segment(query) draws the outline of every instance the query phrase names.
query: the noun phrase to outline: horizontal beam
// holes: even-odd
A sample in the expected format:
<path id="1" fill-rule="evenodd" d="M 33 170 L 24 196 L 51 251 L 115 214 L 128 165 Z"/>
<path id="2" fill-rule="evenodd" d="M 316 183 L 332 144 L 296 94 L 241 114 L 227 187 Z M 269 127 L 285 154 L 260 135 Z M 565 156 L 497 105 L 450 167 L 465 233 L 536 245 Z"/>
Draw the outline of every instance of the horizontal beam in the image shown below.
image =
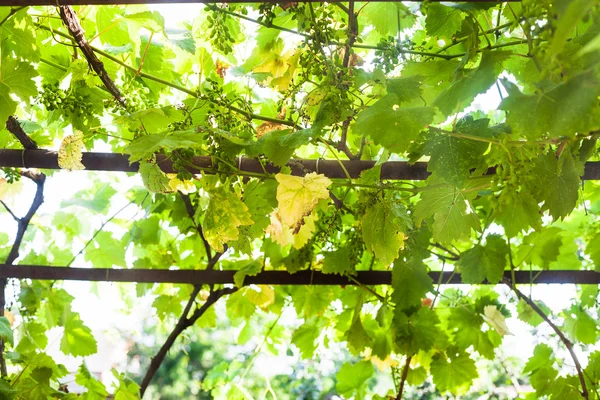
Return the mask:
<path id="1" fill-rule="evenodd" d="M 0 0 L 0 6 L 22 6 L 45 5 L 49 6 L 64 5 L 91 5 L 134 4 L 167 4 L 190 3 L 215 3 L 215 1 L 205 0 Z M 264 3 L 285 4 L 287 1 L 275 0 L 263 0 L 259 1 L 237 0 L 223 0 L 218 3 Z M 518 2 L 521 0 L 506 0 L 502 1 L 494 0 L 461 0 L 457 2 L 470 3 L 482 3 L 486 2 L 491 3 L 514 2 Z M 385 0 L 371 0 L 371 2 L 400 2 L 400 0 L 393 1 Z M 322 0 L 302 0 L 301 2 L 322 2 Z M 345 0 L 328 0 L 328 3 L 342 2 Z M 446 0 L 433 0 L 438 2 Z M 421 2 L 422 0 L 411 0 Z"/>
<path id="2" fill-rule="evenodd" d="M 342 160 L 343 167 L 338 160 L 323 160 L 295 159 L 288 163 L 293 175 L 302 176 L 312 172 L 320 173 L 332 179 L 346 179 L 345 169 L 352 178 L 358 178 L 362 172 L 371 168 L 375 165 L 375 161 L 361 160 Z M 5 167 L 51 169 L 59 169 L 56 152 L 45 150 L 26 150 L 0 149 L 0 167 Z M 97 171 L 136 172 L 139 167 L 138 163 L 129 164 L 127 155 L 115 153 L 84 152 L 82 162 L 88 171 Z M 390 161 L 382 164 L 381 179 L 390 180 L 425 180 L 429 175 L 426 162 L 417 162 L 412 164 L 402 161 Z M 253 173 L 264 173 L 265 169 L 268 173 L 276 173 L 281 169 L 269 163 L 264 166 L 256 159 L 242 157 L 237 160 L 237 165 L 241 171 Z M 600 180 L 600 162 L 586 162 L 583 180 Z M 172 161 L 164 155 L 158 154 L 156 158 L 158 164 L 165 173 L 174 173 Z M 207 156 L 194 157 L 193 164 L 201 168 L 212 168 L 211 157 Z M 494 173 L 494 168 L 490 168 L 488 174 Z M 191 169 L 192 173 L 200 171 Z"/>
<path id="3" fill-rule="evenodd" d="M 0 278 L 9 278 L 43 280 L 56 280 L 120 282 L 155 283 L 201 284 L 233 284 L 233 278 L 236 271 L 200 270 L 168 270 L 146 269 L 99 269 L 30 265 L 8 265 L 0 264 Z M 319 271 L 304 270 L 293 274 L 283 271 L 265 271 L 253 276 L 247 276 L 244 284 L 291 285 L 352 285 L 356 283 L 344 276 L 331 274 L 325 274 Z M 540 271 L 515 271 L 516 284 L 600 284 L 600 273 L 594 271 L 568 270 L 544 270 Z M 391 271 L 358 271 L 354 277 L 357 282 L 366 285 L 387 285 L 391 283 Z M 463 284 L 460 274 L 447 271 L 442 273 L 442 283 L 447 284 Z M 440 278 L 440 272 L 433 271 L 428 274 L 436 283 Z M 505 271 L 504 277 L 511 280 L 511 271 Z M 533 276 L 535 281 L 531 282 Z"/>

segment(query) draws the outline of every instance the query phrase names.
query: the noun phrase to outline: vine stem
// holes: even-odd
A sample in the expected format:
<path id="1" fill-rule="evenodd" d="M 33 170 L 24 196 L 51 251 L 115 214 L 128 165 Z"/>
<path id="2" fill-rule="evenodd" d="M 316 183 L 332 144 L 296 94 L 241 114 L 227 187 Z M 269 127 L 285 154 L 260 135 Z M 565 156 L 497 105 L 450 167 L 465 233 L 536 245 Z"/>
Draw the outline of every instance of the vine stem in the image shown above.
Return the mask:
<path id="1" fill-rule="evenodd" d="M 404 388 L 407 377 L 410 364 L 410 363 L 412 359 L 412 354 L 411 356 L 407 356 L 405 364 L 403 368 L 401 376 L 400 385 L 398 389 L 398 393 L 396 397 L 396 400 L 401 400 L 402 398 Z"/>
<path id="2" fill-rule="evenodd" d="M 96 73 L 102 81 L 104 85 L 121 106 L 126 107 L 126 101 L 113 81 L 109 76 L 102 62 L 97 58 L 93 49 L 87 41 L 85 37 L 85 33 L 79 21 L 75 12 L 71 6 L 60 6 L 59 10 L 62 21 L 72 35 L 74 41 L 78 46 L 85 57 L 89 65 Z"/>
<path id="3" fill-rule="evenodd" d="M 172 88 L 196 98 L 201 98 L 198 92 L 142 71 L 140 71 L 139 76 Z M 295 127 L 294 123 L 290 121 L 273 118 L 251 113 L 231 105 L 226 106 L 231 110 L 246 117 L 246 118 L 260 120 L 267 122 L 271 122 L 288 126 Z M 89 47 L 96 53 L 112 61 L 136 74 L 137 74 L 138 69 L 124 62 L 118 58 L 104 51 L 93 46 Z M 74 41 L 74 39 L 67 34 L 53 29 L 38 22 L 36 26 L 41 29 L 46 30 L 64 38 Z"/>
<path id="4" fill-rule="evenodd" d="M 201 285 L 196 285 L 175 327 L 157 353 L 153 358 L 140 386 L 140 397 L 142 399 L 150 383 L 166 357 L 168 352 L 182 332 L 191 326 L 215 303 L 222 297 L 235 292 L 238 288 L 225 288 L 214 291 L 211 291 L 210 295 L 202 306 L 196 309 L 192 315 L 188 318 L 189 313 L 201 288 Z"/>
<path id="5" fill-rule="evenodd" d="M 29 209 L 24 217 L 18 218 L 4 203 L 2 203 L 7 210 L 17 222 L 17 232 L 11 249 L 5 261 L 5 265 L 12 265 L 19 256 L 19 250 L 23 239 L 31 220 L 42 204 L 44 200 L 44 191 L 46 175 L 40 172 L 22 171 L 21 175 L 33 181 L 36 185 L 36 191 Z M 38 149 L 37 145 L 26 133 L 15 118 L 11 116 L 7 119 L 6 126 L 7 130 L 13 134 L 25 149 Z M 6 300 L 5 294 L 7 282 L 5 277 L 0 280 L 0 316 L 4 316 L 5 312 Z M 7 377 L 6 361 L 4 357 L 4 341 L 0 340 L 0 373 L 2 377 Z"/>
<path id="6" fill-rule="evenodd" d="M 549 318 L 540 307 L 526 295 L 516 288 L 516 286 L 509 280 L 503 277 L 503 282 L 516 294 L 518 298 L 523 300 L 550 326 L 560 339 L 561 341 L 567 349 L 575 365 L 582 389 L 581 394 L 582 397 L 587 400 L 589 399 L 589 394 L 585 380 L 582 367 L 574 350 L 573 345 L 569 339 L 564 334 Z"/>

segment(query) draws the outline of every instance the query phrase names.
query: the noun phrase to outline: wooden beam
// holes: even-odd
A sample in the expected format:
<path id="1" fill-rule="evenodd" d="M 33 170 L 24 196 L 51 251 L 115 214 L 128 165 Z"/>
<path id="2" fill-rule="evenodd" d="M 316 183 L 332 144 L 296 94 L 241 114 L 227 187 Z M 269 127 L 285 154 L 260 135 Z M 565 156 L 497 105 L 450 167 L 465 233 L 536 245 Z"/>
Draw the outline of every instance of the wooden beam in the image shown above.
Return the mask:
<path id="1" fill-rule="evenodd" d="M 236 271 L 230 270 L 225 271 L 213 270 L 168 270 L 146 269 L 98 269 L 32 265 L 6 265 L 0 264 L 0 278 L 9 278 L 43 280 L 54 280 L 120 282 L 157 283 L 200 284 L 233 284 L 233 278 Z M 253 276 L 247 276 L 244 284 L 291 285 L 354 285 L 353 281 L 344 276 L 332 274 L 325 274 L 319 271 L 304 270 L 293 274 L 283 271 L 265 271 Z M 600 284 L 600 273 L 594 271 L 572 270 L 539 270 L 534 271 L 515 271 L 516 284 Z M 365 285 L 389 285 L 391 281 L 391 271 L 358 271 L 354 277 L 359 282 Z M 460 274 L 447 271 L 442 273 L 442 283 L 447 284 L 463 284 Z M 436 283 L 440 277 L 440 272 L 433 271 L 428 274 Z M 504 278 L 511 280 L 511 275 L 510 271 L 505 271 Z M 534 276 L 536 281 L 530 282 Z"/>
<path id="2" fill-rule="evenodd" d="M 52 169 L 59 169 L 56 152 L 45 150 L 24 150 L 0 149 L 0 167 Z M 88 171 L 138 172 L 139 163 L 129 164 L 127 155 L 115 153 L 100 153 L 84 152 L 82 162 Z M 294 159 L 288 163 L 293 175 L 303 176 L 311 172 L 317 172 L 333 179 L 346 179 L 345 171 L 337 160 Z M 402 161 L 393 161 L 382 164 L 381 179 L 388 180 L 425 180 L 429 175 L 426 162 L 419 162 L 412 164 Z M 375 161 L 361 160 L 345 160 L 341 161 L 351 178 L 358 178 L 362 172 L 371 168 L 375 165 Z M 234 162 L 241 172 L 264 173 L 263 167 L 259 161 L 255 159 L 241 157 Z M 583 180 L 600 180 L 600 162 L 586 162 Z M 169 173 L 175 172 L 171 161 L 165 155 L 158 154 L 156 158 L 158 164 L 164 172 Z M 193 164 L 199 167 L 210 169 L 212 166 L 211 157 L 207 156 L 194 157 Z M 277 173 L 281 169 L 267 162 L 264 169 L 269 173 Z M 489 168 L 488 174 L 495 174 L 495 168 Z M 189 169 L 191 173 L 196 173 L 200 170 Z"/>
<path id="3" fill-rule="evenodd" d="M 197 3 L 201 4 L 210 3 L 215 3 L 215 1 L 197 0 L 53 0 L 0 0 L 0 6 L 37 6 L 44 5 L 48 6 L 67 5 L 113 5 L 136 4 L 184 4 Z M 218 3 L 265 3 L 284 4 L 288 1 L 266 0 L 259 1 L 237 0 L 225 0 Z M 492 3 L 499 4 L 505 2 L 518 2 L 521 0 L 507 0 L 503 1 L 491 0 L 461 0 L 462 3 Z M 398 0 L 394 1 L 384 0 L 371 0 L 371 2 L 401 2 Z M 301 2 L 315 2 L 313 3 L 323 2 L 320 0 L 302 0 Z M 331 0 L 327 3 L 345 2 L 341 0 Z M 446 1 L 444 0 L 433 0 L 437 2 Z M 414 0 L 412 1 L 420 2 L 424 0 Z"/>

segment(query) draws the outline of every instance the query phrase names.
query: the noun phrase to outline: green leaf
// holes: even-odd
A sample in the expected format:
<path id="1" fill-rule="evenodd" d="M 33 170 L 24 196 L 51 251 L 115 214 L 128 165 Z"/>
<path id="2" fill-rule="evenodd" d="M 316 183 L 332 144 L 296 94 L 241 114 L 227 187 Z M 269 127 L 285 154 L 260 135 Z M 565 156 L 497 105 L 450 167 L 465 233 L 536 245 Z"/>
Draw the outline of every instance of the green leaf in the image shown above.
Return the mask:
<path id="1" fill-rule="evenodd" d="M 404 310 L 421 305 L 421 300 L 425 297 L 427 293 L 433 289 L 433 281 L 430 277 L 426 266 L 423 262 L 414 258 L 405 262 L 399 261 L 395 262 L 392 272 L 392 285 L 394 289 L 392 298 L 398 310 Z"/>
<path id="2" fill-rule="evenodd" d="M 100 231 L 95 237 L 93 242 L 88 247 L 85 252 L 85 260 L 91 262 L 94 268 L 111 268 L 114 266 L 126 267 L 125 254 L 126 246 L 123 240 L 118 240 L 113 237 L 109 231 Z"/>
<path id="3" fill-rule="evenodd" d="M 476 69 L 466 70 L 460 77 L 456 79 L 443 91 L 438 96 L 433 103 L 444 115 L 448 116 L 459 112 L 470 105 L 478 94 L 486 92 L 496 80 L 498 75 L 503 69 L 501 64 L 511 53 L 499 51 L 484 51 L 479 65 Z"/>
<path id="4" fill-rule="evenodd" d="M 11 344 L 12 346 L 14 343 L 14 337 L 12 329 L 9 321 L 6 317 L 2 316 L 0 318 L 0 339 Z"/>
<path id="5" fill-rule="evenodd" d="M 170 180 L 157 164 L 154 162 L 141 161 L 140 163 L 139 172 L 142 178 L 144 185 L 149 192 L 162 194 L 174 192 L 174 191 L 169 184 Z"/>
<path id="6" fill-rule="evenodd" d="M 294 306 L 298 315 L 302 315 L 306 318 L 321 315 L 329 305 L 333 299 L 333 292 L 326 287 L 320 286 L 301 286 L 291 293 Z"/>
<path id="7" fill-rule="evenodd" d="M 320 335 L 320 331 L 318 327 L 314 324 L 306 322 L 298 328 L 293 334 L 291 340 L 292 343 L 297 346 L 303 359 L 311 359 L 317 346 L 316 340 Z"/>
<path id="8" fill-rule="evenodd" d="M 528 303 L 521 299 L 517 305 L 518 318 L 534 327 L 538 326 L 544 322 L 543 318 L 531 307 Z M 539 301 L 535 301 L 535 304 L 547 315 L 551 313 L 551 311 L 543 302 Z"/>
<path id="9" fill-rule="evenodd" d="M 237 240 L 240 232 L 239 227 L 245 225 L 249 225 L 253 223 L 247 206 L 240 199 L 236 194 L 231 192 L 223 187 L 220 187 L 209 191 L 210 198 L 207 210 L 204 215 L 203 227 L 206 239 L 213 249 L 220 252 L 224 252 L 224 245 L 231 241 Z"/>
<path id="10" fill-rule="evenodd" d="M 472 230 L 478 231 L 480 227 L 480 221 L 476 214 L 472 211 L 472 207 L 469 200 L 475 196 L 477 192 L 472 188 L 477 188 L 479 181 L 474 179 L 469 181 L 467 187 L 463 190 L 459 190 L 451 185 L 443 184 L 432 184 L 432 186 L 424 188 L 421 194 L 421 200 L 417 203 L 414 214 L 415 220 L 419 225 L 424 219 L 433 216 L 433 236 L 434 240 L 444 243 L 448 243 L 454 240 L 469 238 Z"/>
<path id="11" fill-rule="evenodd" d="M 421 76 L 407 76 L 409 77 L 391 78 L 386 80 L 387 93 L 396 95 L 398 102 L 404 103 L 414 99 L 418 99 L 422 95 Z"/>
<path id="12" fill-rule="evenodd" d="M 435 113 L 434 109 L 430 107 L 400 107 L 400 98 L 395 93 L 390 93 L 365 110 L 359 113 L 355 123 L 353 129 L 357 134 L 371 137 L 375 143 L 383 146 L 393 152 L 398 153 L 405 153 L 409 148 L 410 144 L 418 138 L 420 132 L 433 121 Z"/>
<path id="13" fill-rule="evenodd" d="M 590 258 L 594 265 L 597 272 L 600 272 L 600 233 L 597 233 L 588 243 L 585 251 L 590 257 Z"/>
<path id="14" fill-rule="evenodd" d="M 428 34 L 435 37 L 451 38 L 461 27 L 464 14 L 458 10 L 451 8 L 447 6 L 435 3 L 432 3 L 427 6 L 426 25 L 426 29 Z"/>
<path id="15" fill-rule="evenodd" d="M 345 333 L 344 337 L 348 343 L 348 347 L 352 353 L 357 355 L 361 353 L 365 348 L 371 344 L 371 340 L 363 325 L 361 318 L 361 312 L 363 304 L 362 297 L 361 300 L 357 302 L 350 327 Z"/>
<path id="16" fill-rule="evenodd" d="M 544 201 L 544 209 L 547 209 L 554 220 L 563 219 L 575 208 L 578 198 L 578 193 L 583 173 L 583 164 L 572 156 L 570 152 L 563 152 L 558 160 L 552 152 L 544 155 L 539 156 L 535 163 L 534 170 L 538 178 L 533 189 L 533 194 L 538 202 Z"/>
<path id="17" fill-rule="evenodd" d="M 71 318 L 67 322 L 64 327 L 64 331 L 60 345 L 60 349 L 65 355 L 80 356 L 88 356 L 97 352 L 97 343 L 90 329 L 86 327 L 76 314 L 72 314 Z"/>
<path id="18" fill-rule="evenodd" d="M 474 362 L 467 353 L 461 352 L 452 353 L 444 355 L 440 354 L 434 356 L 430 366 L 430 372 L 433 378 L 433 382 L 441 393 L 448 391 L 455 394 L 466 392 L 471 385 L 473 380 L 479 376 Z"/>
<path id="19" fill-rule="evenodd" d="M 537 345 L 534 349 L 532 358 L 530 357 L 524 368 L 523 373 L 525 374 L 532 373 L 540 369 L 551 367 L 554 363 L 555 359 L 554 357 L 553 350 L 546 344 L 542 343 Z"/>
<path id="20" fill-rule="evenodd" d="M 16 58 L 6 56 L 2 58 L 0 66 L 0 121 L 6 121 L 10 115 L 14 114 L 17 108 L 17 103 L 10 95 L 16 95 L 24 102 L 28 103 L 30 98 L 37 95 L 37 90 L 36 85 L 33 79 L 37 74 L 33 67 L 27 63 L 18 61 Z"/>
<path id="21" fill-rule="evenodd" d="M 583 344 L 592 344 L 597 343 L 598 331 L 598 322 L 593 318 L 584 310 L 576 306 L 572 306 L 565 314 L 564 329 L 571 338 Z"/>
<path id="22" fill-rule="evenodd" d="M 349 398 L 354 392 L 359 390 L 375 372 L 373 365 L 367 361 L 361 361 L 354 364 L 347 363 L 342 366 L 336 375 L 336 388 L 337 392 Z"/>
<path id="23" fill-rule="evenodd" d="M 243 263 L 245 264 L 239 268 L 239 265 L 236 272 L 234 275 L 234 282 L 237 287 L 240 288 L 244 286 L 244 281 L 246 276 L 255 276 L 262 271 L 262 267 L 261 263 L 255 260 Z"/>
<path id="24" fill-rule="evenodd" d="M 516 85 L 504 80 L 502 82 L 509 95 L 500 104 L 499 109 L 507 112 L 507 124 L 511 127 L 513 132 L 530 140 L 538 140 L 549 136 L 550 138 L 565 137 L 573 138 L 577 133 L 587 134 L 600 128 L 600 106 L 597 101 L 600 91 L 600 83 L 595 75 L 588 73 L 582 73 L 556 86 L 550 90 L 538 95 L 526 95 L 521 93 Z"/>
<path id="25" fill-rule="evenodd" d="M 200 147 L 204 142 L 204 136 L 195 130 L 187 130 L 178 132 L 158 134 L 153 134 L 141 136 L 130 143 L 124 150 L 129 156 L 130 163 L 152 157 L 160 149 L 171 151 L 179 148 Z M 163 113 L 163 118 L 165 117 Z"/>
<path id="26" fill-rule="evenodd" d="M 399 30 L 408 28 L 414 24 L 415 19 L 406 6 L 400 3 L 382 2 L 377 2 L 375 3 L 367 3 L 360 15 L 365 17 L 366 21 L 373 25 L 376 31 L 384 37 L 390 35 L 394 37 Z"/>
<path id="27" fill-rule="evenodd" d="M 76 374 L 75 378 L 75 382 L 80 385 L 87 389 L 87 390 L 82 396 L 83 399 L 88 400 L 99 400 L 104 399 L 108 396 L 108 392 L 105 387 L 103 383 L 93 377 L 85 364 L 86 363 L 82 363 Z"/>
<path id="28" fill-rule="evenodd" d="M 531 194 L 527 192 L 521 192 L 517 193 L 510 191 L 501 196 L 496 214 L 496 219 L 504 229 L 507 236 L 512 238 L 525 231 L 528 231 L 530 227 L 539 230 L 542 228 L 542 221 L 537 202 Z"/>
<path id="29" fill-rule="evenodd" d="M 361 220 L 362 228 L 362 236 L 367 250 L 373 253 L 384 265 L 389 265 L 398 257 L 399 251 L 403 248 L 404 240 L 412 223 L 403 205 L 389 198 L 380 198 L 367 208 Z"/>
<path id="30" fill-rule="evenodd" d="M 433 131 L 433 133 L 426 142 L 424 149 L 425 154 L 432 156 L 427 166 L 428 170 L 449 183 L 454 185 L 459 188 L 464 187 L 467 179 L 471 174 L 471 170 L 476 168 L 487 167 L 484 161 L 484 155 L 490 144 L 475 140 L 456 137 L 451 133 L 445 133 Z M 469 117 L 461 120 L 457 125 L 456 130 L 457 134 L 467 134 L 473 136 L 480 137 L 484 140 L 491 135 L 487 127 L 490 120 L 486 119 L 473 120 Z"/>
<path id="31" fill-rule="evenodd" d="M 439 320 L 436 313 L 427 307 L 421 307 L 417 312 L 409 316 L 403 312 L 397 309 L 394 316 L 393 325 L 395 329 L 395 343 L 396 347 L 401 354 L 412 355 L 422 350 L 426 352 L 431 349 L 444 338 L 442 331 L 438 328 Z"/>
<path id="32" fill-rule="evenodd" d="M 458 264 L 460 268 L 462 280 L 465 283 L 477 284 L 482 283 L 485 279 L 494 284 L 500 282 L 507 264 L 508 251 L 509 251 L 506 241 L 498 235 L 491 235 L 486 238 L 486 243 L 484 246 L 476 245 L 462 254 Z"/>
<path id="33" fill-rule="evenodd" d="M 181 300 L 178 296 L 164 295 L 160 295 L 153 300 L 152 306 L 156 309 L 157 315 L 163 321 L 167 316 L 180 315 L 182 310 Z"/>
<path id="34" fill-rule="evenodd" d="M 548 51 L 548 55 L 551 57 L 556 57 L 561 51 L 567 43 L 570 38 L 570 35 L 576 30 L 577 26 L 585 15 L 594 5 L 594 1 L 584 0 L 575 0 L 568 3 L 568 5 L 558 18 L 552 39 Z"/>
<path id="35" fill-rule="evenodd" d="M 337 250 L 329 252 L 325 252 L 323 261 L 322 270 L 323 274 L 337 274 L 342 275 L 354 272 L 354 267 L 351 263 L 350 258 L 350 254 L 352 250 L 348 247 L 343 247 Z"/>

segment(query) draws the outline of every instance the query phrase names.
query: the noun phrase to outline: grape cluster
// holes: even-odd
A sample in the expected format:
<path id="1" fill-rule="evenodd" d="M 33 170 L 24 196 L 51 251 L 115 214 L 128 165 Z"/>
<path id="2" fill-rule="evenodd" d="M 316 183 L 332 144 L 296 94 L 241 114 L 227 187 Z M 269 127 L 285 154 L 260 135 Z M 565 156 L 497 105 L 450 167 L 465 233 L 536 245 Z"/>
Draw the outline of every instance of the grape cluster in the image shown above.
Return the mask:
<path id="1" fill-rule="evenodd" d="M 133 79 L 124 84 L 123 89 L 127 110 L 123 110 L 118 104 L 115 104 L 116 107 L 114 111 L 122 115 L 127 112 L 133 112 L 155 107 L 157 106 L 157 103 L 151 98 L 150 89 L 137 80 Z"/>
<path id="2" fill-rule="evenodd" d="M 365 248 L 361 233 L 360 234 L 359 230 L 354 228 L 348 232 L 347 245 L 349 249 L 349 257 L 350 265 L 354 267 L 361 262 L 361 259 Z"/>
<path id="3" fill-rule="evenodd" d="M 183 181 L 190 180 L 193 178 L 193 175 L 189 172 L 188 167 L 196 153 L 191 149 L 187 149 L 183 148 L 175 150 L 171 153 L 171 157 L 173 164 L 173 168 L 177 173 L 177 178 Z"/>
<path id="4" fill-rule="evenodd" d="M 58 83 L 51 84 L 47 83 L 42 85 L 42 90 L 38 96 L 38 101 L 49 111 L 59 110 L 67 114 L 82 118 L 93 114 L 94 110 L 94 107 L 92 102 L 84 96 L 73 91 L 66 92 L 58 87 Z"/>
<path id="5" fill-rule="evenodd" d="M 377 45 L 378 48 L 375 52 L 375 57 L 374 62 L 376 66 L 383 69 L 387 73 L 393 70 L 398 64 L 400 53 L 398 46 L 396 47 L 395 38 L 391 36 L 387 38 L 382 38 Z"/>
<path id="6" fill-rule="evenodd" d="M 260 16 L 258 17 L 258 21 L 262 22 L 268 25 L 272 24 L 275 17 L 276 17 L 276 13 L 274 11 L 274 7 L 275 9 L 276 5 L 272 3 L 260 3 L 259 8 Z"/>
<path id="7" fill-rule="evenodd" d="M 227 14 L 215 10 L 210 7 L 206 7 L 205 11 L 211 13 L 206 17 L 209 24 L 208 36 L 210 41 L 214 48 L 215 48 L 224 54 L 230 54 L 233 50 L 232 46 L 235 42 L 230 29 L 227 23 L 230 18 Z"/>

